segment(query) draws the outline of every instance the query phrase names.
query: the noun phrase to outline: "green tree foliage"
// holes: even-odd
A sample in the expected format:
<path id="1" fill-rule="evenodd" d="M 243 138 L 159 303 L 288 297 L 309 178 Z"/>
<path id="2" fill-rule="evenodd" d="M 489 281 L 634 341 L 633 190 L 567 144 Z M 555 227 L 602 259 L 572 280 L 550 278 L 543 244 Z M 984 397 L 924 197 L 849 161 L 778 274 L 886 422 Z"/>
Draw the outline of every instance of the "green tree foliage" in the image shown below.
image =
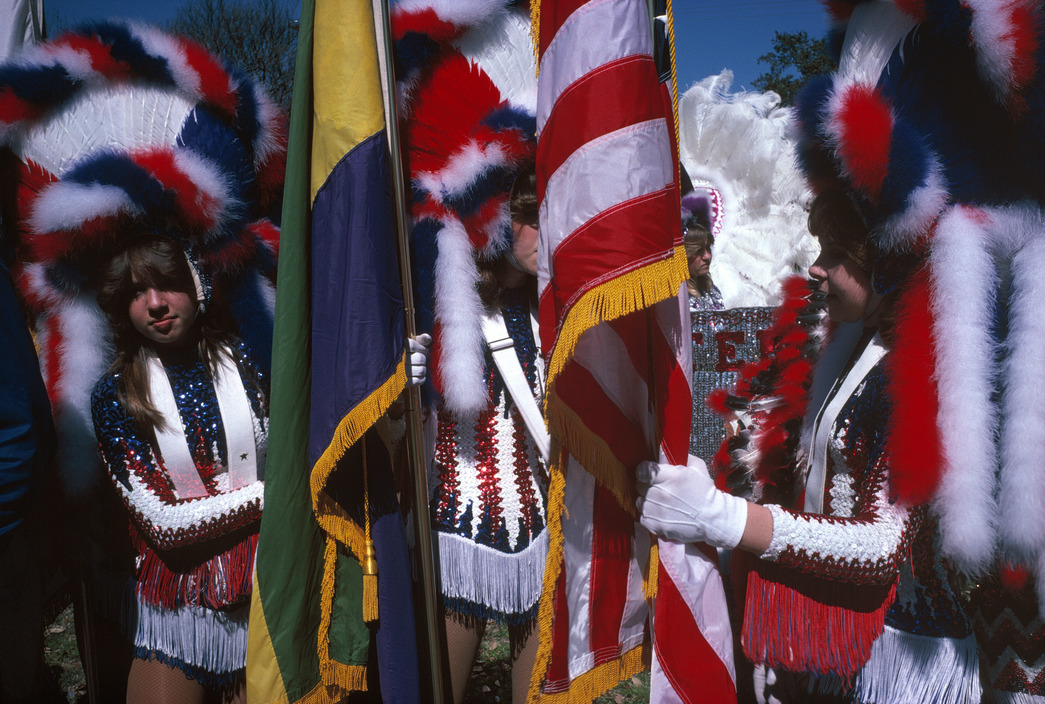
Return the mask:
<path id="1" fill-rule="evenodd" d="M 165 28 L 170 32 L 192 38 L 263 84 L 271 98 L 289 113 L 297 42 L 297 23 L 284 0 L 187 0 Z"/>
<path id="2" fill-rule="evenodd" d="M 773 50 L 759 57 L 757 62 L 768 65 L 768 70 L 752 81 L 753 86 L 765 92 L 771 90 L 779 94 L 784 105 L 791 105 L 797 93 L 808 80 L 817 75 L 833 71 L 835 67 L 828 53 L 826 39 L 811 39 L 805 31 L 797 32 L 776 32 L 773 42 Z"/>

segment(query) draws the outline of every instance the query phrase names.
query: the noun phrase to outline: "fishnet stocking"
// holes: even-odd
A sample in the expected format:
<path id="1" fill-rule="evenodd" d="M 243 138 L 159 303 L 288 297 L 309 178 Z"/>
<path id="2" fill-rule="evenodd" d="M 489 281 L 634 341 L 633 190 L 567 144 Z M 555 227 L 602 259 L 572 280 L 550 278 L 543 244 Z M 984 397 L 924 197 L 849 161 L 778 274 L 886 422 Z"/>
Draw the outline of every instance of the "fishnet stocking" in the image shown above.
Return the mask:
<path id="1" fill-rule="evenodd" d="M 187 678 L 182 671 L 155 660 L 149 661 L 135 658 L 131 665 L 127 690 L 127 704 L 204 704 L 205 689 L 198 681 Z"/>
<path id="2" fill-rule="evenodd" d="M 486 622 L 472 617 L 464 616 L 455 612 L 447 612 L 445 621 L 447 638 L 447 649 L 453 698 L 454 704 L 461 704 L 486 627 Z M 509 643 L 512 675 L 512 701 L 518 704 L 525 704 L 539 643 L 535 620 L 519 626 L 509 627 Z"/>
<path id="3" fill-rule="evenodd" d="M 484 621 L 449 612 L 445 620 L 447 643 L 447 655 L 449 664 L 451 685 L 454 704 L 461 704 L 471 672 L 486 625 Z"/>
<path id="4" fill-rule="evenodd" d="M 197 681 L 186 677 L 184 672 L 155 660 L 134 659 L 131 665 L 127 688 L 127 704 L 246 704 L 245 685 L 236 686 L 235 691 L 221 691 L 206 688 Z"/>
<path id="5" fill-rule="evenodd" d="M 537 621 L 530 621 L 525 625 L 509 628 L 510 648 L 512 660 L 512 701 L 516 704 L 524 704 L 528 693 L 531 675 L 535 663 L 539 642 L 538 631 L 535 627 Z"/>

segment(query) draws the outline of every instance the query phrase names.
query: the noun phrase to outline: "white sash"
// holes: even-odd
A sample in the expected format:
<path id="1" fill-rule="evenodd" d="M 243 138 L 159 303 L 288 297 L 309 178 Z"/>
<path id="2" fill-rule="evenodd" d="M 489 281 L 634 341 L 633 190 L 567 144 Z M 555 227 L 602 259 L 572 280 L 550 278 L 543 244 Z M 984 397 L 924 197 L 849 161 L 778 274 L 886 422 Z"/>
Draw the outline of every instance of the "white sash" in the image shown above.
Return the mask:
<path id="1" fill-rule="evenodd" d="M 217 350 L 217 374 L 213 381 L 225 435 L 230 477 L 230 490 L 249 485 L 258 479 L 257 455 L 251 411 L 245 390 L 231 351 L 221 345 Z M 161 362 L 153 350 L 145 350 L 151 403 L 167 421 L 164 428 L 155 428 L 157 444 L 165 468 L 179 499 L 198 498 L 208 494 L 191 455 L 180 415 L 169 380 Z"/>
<path id="2" fill-rule="evenodd" d="M 809 469 L 805 490 L 804 510 L 809 513 L 822 514 L 829 438 L 832 428 L 843 406 L 870 371 L 887 352 L 877 332 L 866 346 L 856 361 L 832 394 L 828 394 L 813 428 L 813 434 L 808 463 Z"/>
<path id="3" fill-rule="evenodd" d="M 550 451 L 550 439 L 543 416 L 535 400 L 514 348 L 514 341 L 508 332 L 502 314 L 498 311 L 483 317 L 483 334 L 506 387 L 526 425 L 545 464 L 549 463 Z M 539 347 L 535 360 L 538 364 L 537 375 L 539 384 L 543 375 L 539 363 Z M 533 316 L 531 315 L 531 324 L 534 328 L 535 343 L 539 340 Z"/>

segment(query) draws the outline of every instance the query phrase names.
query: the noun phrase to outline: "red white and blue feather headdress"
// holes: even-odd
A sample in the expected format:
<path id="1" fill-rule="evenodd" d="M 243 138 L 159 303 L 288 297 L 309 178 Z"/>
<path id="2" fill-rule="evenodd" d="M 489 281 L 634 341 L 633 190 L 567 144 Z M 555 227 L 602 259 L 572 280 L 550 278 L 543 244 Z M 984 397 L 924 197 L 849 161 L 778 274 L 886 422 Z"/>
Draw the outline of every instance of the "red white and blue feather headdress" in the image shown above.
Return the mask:
<path id="1" fill-rule="evenodd" d="M 508 0 L 404 0 L 395 4 L 392 25 L 396 53 L 404 150 L 412 188 L 413 252 L 420 329 L 435 332 L 432 376 L 448 410 L 461 414 L 478 411 L 487 404 L 483 373 L 482 304 L 476 287 L 479 278 L 476 259 L 492 259 L 506 252 L 512 243 L 508 193 L 519 166 L 535 156 L 536 75 L 527 13 Z"/>
<path id="2" fill-rule="evenodd" d="M 213 295 L 227 305 L 239 327 L 237 331 L 265 365 L 270 355 L 275 262 L 286 143 L 283 117 L 257 84 L 196 44 L 135 24 L 104 23 L 77 29 L 26 51 L 0 68 L 0 142 L 15 155 L 13 170 L 5 175 L 5 186 L 15 190 L 12 212 L 4 212 L 4 226 L 19 255 L 13 271 L 26 302 L 35 317 L 42 365 L 63 442 L 59 458 L 64 467 L 75 467 L 96 454 L 89 409 L 89 392 L 113 359 L 108 327 L 94 300 L 93 277 L 99 266 L 138 232 L 157 231 L 175 234 L 192 249 L 204 274 L 213 282 Z M 84 479 L 65 473 L 72 489 Z"/>
<path id="3" fill-rule="evenodd" d="M 932 499 L 939 516 L 945 552 L 965 569 L 985 568 L 998 553 L 1038 571 L 1040 592 L 1045 585 L 1045 475 L 1040 466 L 1045 447 L 1045 321 L 1039 310 L 1045 291 L 1045 160 L 1041 159 L 1045 129 L 1045 15 L 1034 0 L 837 0 L 827 3 L 843 40 L 838 73 L 812 81 L 798 98 L 797 111 L 801 164 L 815 189 L 840 187 L 850 194 L 869 225 L 877 254 L 874 282 L 882 292 L 902 286 L 890 374 L 894 412 L 890 435 L 893 488 L 907 501 Z"/>

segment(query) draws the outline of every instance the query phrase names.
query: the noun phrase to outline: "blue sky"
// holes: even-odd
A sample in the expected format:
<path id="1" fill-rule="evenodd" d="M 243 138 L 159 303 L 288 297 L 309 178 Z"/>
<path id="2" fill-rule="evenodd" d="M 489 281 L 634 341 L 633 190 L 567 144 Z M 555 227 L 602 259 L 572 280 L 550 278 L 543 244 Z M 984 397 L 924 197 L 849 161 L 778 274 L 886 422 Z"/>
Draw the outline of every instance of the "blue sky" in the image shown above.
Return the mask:
<path id="1" fill-rule="evenodd" d="M 679 87 L 683 90 L 696 81 L 729 67 L 735 73 L 734 89 L 750 88 L 752 82 L 765 68 L 756 59 L 770 50 L 774 31 L 805 31 L 814 37 L 822 37 L 827 31 L 826 14 L 818 0 L 674 0 L 676 48 Z M 84 20 L 128 17 L 160 23 L 170 18 L 182 3 L 178 0 L 45 0 L 48 14 L 56 11 L 64 24 L 74 24 Z M 283 0 L 296 9 L 300 5 L 294 0 Z"/>
<path id="2" fill-rule="evenodd" d="M 824 37 L 828 28 L 826 12 L 817 0 L 673 0 L 676 45 L 676 60 L 680 93 L 695 82 L 729 67 L 734 73 L 733 89 L 752 88 L 751 81 L 766 70 L 765 64 L 757 64 L 758 57 L 771 51 L 774 31 L 789 32 L 805 31 L 813 38 Z"/>

